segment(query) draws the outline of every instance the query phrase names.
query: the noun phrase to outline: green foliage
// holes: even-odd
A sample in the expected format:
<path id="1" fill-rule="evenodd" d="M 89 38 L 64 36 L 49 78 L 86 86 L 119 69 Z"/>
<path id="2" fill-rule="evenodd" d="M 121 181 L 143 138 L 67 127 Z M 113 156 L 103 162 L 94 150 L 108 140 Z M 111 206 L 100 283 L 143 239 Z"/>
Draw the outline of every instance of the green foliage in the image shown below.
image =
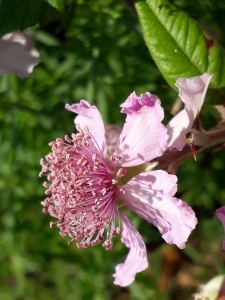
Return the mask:
<path id="1" fill-rule="evenodd" d="M 187 78 L 198 76 L 206 72 L 213 75 L 211 83 L 214 88 L 218 89 L 210 98 L 210 103 L 222 103 L 224 95 L 224 91 L 219 88 L 225 87 L 225 51 L 216 41 L 205 32 L 201 28 L 197 23 L 184 13 L 178 10 L 166 0 L 150 0 L 144 1 L 141 0 L 136 2 L 136 6 L 138 14 L 142 27 L 146 43 L 153 58 L 162 74 L 171 87 L 177 90 L 175 83 L 177 79 L 182 77 Z"/>
<path id="2" fill-rule="evenodd" d="M 66 6 L 73 5 L 71 4 L 75 1 L 71 0 L 44 0 L 47 2 L 52 6 L 56 8 L 58 11 L 63 10 Z"/>
<path id="3" fill-rule="evenodd" d="M 138 29 L 138 23 L 122 4 L 106 0 L 94 2 L 91 6 L 80 3 L 66 28 L 64 18 L 45 28 L 28 31 L 36 40 L 36 46 L 40 52 L 42 62 L 27 79 L 22 80 L 13 75 L 0 76 L 0 124 L 1 128 L 0 137 L 1 144 L 0 151 L 1 167 L 0 171 L 1 215 L 0 245 L 1 249 L 0 264 L 0 299 L 30 299 L 78 300 L 89 299 L 100 300 L 129 298 L 132 293 L 137 294 L 143 287 L 145 283 L 134 283 L 131 291 L 114 286 L 112 276 L 116 264 L 124 260 L 127 251 L 118 238 L 114 243 L 113 251 L 106 251 L 100 246 L 80 251 L 73 245 L 68 248 L 67 241 L 60 236 L 57 229 L 49 229 L 50 217 L 43 214 L 40 203 L 45 197 L 42 185 L 43 179 L 37 178 L 40 171 L 39 160 L 50 151 L 48 143 L 57 138 L 74 132 L 73 114 L 64 109 L 65 104 L 77 102 L 83 98 L 99 107 L 107 123 L 123 122 L 124 118 L 120 113 L 119 106 L 134 89 L 139 93 L 149 90 L 157 92 L 159 86 L 166 84 L 153 64 L 145 47 Z M 141 296 L 147 298 L 158 293 L 151 284 Z M 144 282 L 149 281 L 150 269 L 144 274 L 139 274 L 137 278 Z M 169 99 L 170 92 L 165 88 L 160 93 Z M 155 274 L 150 274 L 150 281 L 155 283 Z M 152 236 L 159 234 L 153 231 Z"/>
<path id="4" fill-rule="evenodd" d="M 123 262 L 128 251 L 118 238 L 115 239 L 113 249 L 109 251 L 100 246 L 82 250 L 77 249 L 75 245 L 67 246 L 67 239 L 60 236 L 57 228 L 49 229 L 49 223 L 53 218 L 42 213 L 41 201 L 45 198 L 42 178 L 37 177 L 40 171 L 39 160 L 50 151 L 48 143 L 57 138 L 74 132 L 73 114 L 63 109 L 66 103 L 75 103 L 84 98 L 99 108 L 106 123 L 124 123 L 124 117 L 120 112 L 119 106 L 134 89 L 139 94 L 148 91 L 159 96 L 165 111 L 165 125 L 171 117 L 169 111 L 178 94 L 166 84 L 151 58 L 142 38 L 138 21 L 123 4 L 115 0 L 77 1 L 76 9 L 64 14 L 44 27 L 28 30 L 34 39 L 42 61 L 28 78 L 22 80 L 13 75 L 0 76 L 0 159 L 1 163 L 0 174 L 1 213 L 0 224 L 0 299 L 7 300 L 85 300 L 109 300 L 113 299 L 128 300 L 188 299 L 198 283 L 203 283 L 219 273 L 224 273 L 224 255 L 222 251 L 223 228 L 214 214 L 216 208 L 225 204 L 224 179 L 224 151 L 213 153 L 206 151 L 197 155 L 198 163 L 191 158 L 182 165 L 178 172 L 179 184 L 178 197 L 190 204 L 196 212 L 199 223 L 187 243 L 187 249 L 178 252 L 183 259 L 168 267 L 170 276 L 167 285 L 163 285 L 167 275 L 165 255 L 170 256 L 173 247 L 167 246 L 156 228 L 128 211 L 124 211 L 141 233 L 147 245 L 149 268 L 136 276 L 136 281 L 129 288 L 121 288 L 114 285 L 112 276 L 116 264 Z M 195 15 L 199 15 L 200 11 L 194 0 L 177 0 L 176 4 Z M 216 19 L 215 14 L 218 10 L 208 10 L 204 6 L 203 15 L 208 20 L 215 19 L 220 25 L 225 18 Z M 212 127 L 207 110 L 202 124 L 208 128 Z M 7 30 L 2 22 L 0 28 L 5 32 L 14 28 L 8 21 Z M 52 8 L 56 13 L 56 7 L 60 8 L 61 2 L 51 2 Z M 10 8 L 11 1 L 1 1 L 0 10 L 3 4 Z M 46 1 L 45 7 L 51 7 Z M 221 17 L 225 13 L 221 8 Z M 222 45 L 225 40 L 221 37 Z"/>
<path id="5" fill-rule="evenodd" d="M 19 29 L 23 31 L 29 27 L 32 27 L 38 24 L 42 26 L 57 19 L 62 11 L 66 12 L 72 4 L 73 0 L 33 0 L 1 0 L 0 5 L 0 36 L 3 36 L 5 34 Z"/>

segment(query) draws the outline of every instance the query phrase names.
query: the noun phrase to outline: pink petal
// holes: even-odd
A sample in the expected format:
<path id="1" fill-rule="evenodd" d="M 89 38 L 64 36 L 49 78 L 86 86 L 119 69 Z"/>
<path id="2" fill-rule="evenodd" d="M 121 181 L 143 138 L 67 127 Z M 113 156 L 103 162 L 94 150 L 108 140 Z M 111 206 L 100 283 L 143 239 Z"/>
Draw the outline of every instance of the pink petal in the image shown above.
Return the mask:
<path id="1" fill-rule="evenodd" d="M 66 104 L 65 108 L 79 115 L 75 118 L 75 124 L 79 124 L 82 128 L 86 126 L 89 130 L 90 135 L 93 137 L 93 143 L 94 141 L 96 147 L 102 152 L 104 150 L 106 142 L 105 141 L 105 130 L 103 121 L 101 115 L 99 111 L 95 106 L 91 106 L 87 101 L 81 99 L 80 103 L 74 104 L 72 105 Z"/>
<path id="2" fill-rule="evenodd" d="M 203 104 L 207 89 L 209 84 L 212 77 L 213 76 L 207 73 L 204 73 L 204 74 L 200 76 L 187 79 L 185 78 L 181 78 L 177 80 L 176 85 L 179 89 L 179 96 L 186 106 L 186 109 L 189 116 L 189 120 L 193 122 L 196 116 L 198 110 L 200 111 Z"/>
<path id="3" fill-rule="evenodd" d="M 216 214 L 220 221 L 221 221 L 225 231 L 225 206 L 222 207 L 216 210 Z M 223 241 L 223 248 L 225 251 L 225 241 Z"/>
<path id="4" fill-rule="evenodd" d="M 188 131 L 192 126 L 192 124 L 190 127 L 190 123 L 188 115 L 185 109 L 181 111 L 174 117 L 173 117 L 167 126 L 169 136 L 168 147 L 175 148 L 181 151 L 186 143 L 186 134 Z"/>
<path id="5" fill-rule="evenodd" d="M 33 43 L 32 38 L 28 35 L 19 31 L 18 31 L 7 34 L 0 39 L 0 75 L 7 73 L 14 73 L 18 76 L 22 78 L 27 77 L 31 73 L 33 69 L 40 61 L 39 54 L 34 47 Z"/>
<path id="6" fill-rule="evenodd" d="M 165 127 L 161 122 L 164 116 L 164 113 L 159 100 L 156 96 L 149 93 L 145 93 L 138 98 L 134 91 L 121 106 L 122 108 L 121 112 L 127 114 L 126 122 L 121 133 L 118 147 L 114 154 L 121 157 L 121 163 L 123 167 L 136 166 L 159 156 L 161 156 L 166 149 L 167 145 L 167 131 Z"/>
<path id="7" fill-rule="evenodd" d="M 117 265 L 115 269 L 117 271 L 113 275 L 115 279 L 114 283 L 123 287 L 130 285 L 134 281 L 136 273 L 140 272 L 147 268 L 148 266 L 146 248 L 144 242 L 142 238 L 136 229 L 133 225 L 124 215 L 120 213 L 119 217 L 122 221 L 123 224 L 122 241 L 130 250 L 128 255 L 124 263 Z"/>
<path id="8" fill-rule="evenodd" d="M 169 174 L 161 170 L 143 173 L 135 177 L 125 185 L 121 187 L 121 191 L 119 191 L 117 196 L 127 204 L 127 206 L 143 218 L 157 227 L 168 244 L 175 244 L 180 248 L 184 248 L 188 237 L 193 229 L 196 227 L 197 220 L 193 211 L 186 203 L 176 198 L 172 197 L 176 190 L 176 176 Z"/>
<path id="9" fill-rule="evenodd" d="M 196 116 L 198 111 L 200 111 L 203 104 L 207 89 L 211 79 L 212 75 L 208 74 L 207 72 L 202 75 L 197 77 L 189 78 L 181 78 L 176 81 L 176 85 L 179 89 L 179 95 L 182 101 L 184 102 L 185 106 L 184 110 L 179 113 L 171 120 L 167 126 L 169 136 L 168 147 L 176 148 L 181 151 L 186 142 L 185 138 L 185 134 L 192 128 L 194 120 Z"/>

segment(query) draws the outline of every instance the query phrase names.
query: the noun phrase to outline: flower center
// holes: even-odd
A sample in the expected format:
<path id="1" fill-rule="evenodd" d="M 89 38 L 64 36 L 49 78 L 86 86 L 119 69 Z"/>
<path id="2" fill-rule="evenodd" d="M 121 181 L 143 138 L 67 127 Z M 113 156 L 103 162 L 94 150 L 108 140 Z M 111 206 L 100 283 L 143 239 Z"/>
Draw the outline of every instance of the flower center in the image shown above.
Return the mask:
<path id="1" fill-rule="evenodd" d="M 43 211 L 58 219 L 58 221 L 49 223 L 52 228 L 55 225 L 60 228 L 60 234 L 64 236 L 68 235 L 71 239 L 69 245 L 75 240 L 79 249 L 96 245 L 101 241 L 106 239 L 102 246 L 109 250 L 112 246 L 112 237 L 122 232 L 120 225 L 116 227 L 115 220 L 118 210 L 116 203 L 115 192 L 117 184 L 119 178 L 125 175 L 125 171 L 121 168 L 116 172 L 113 166 L 118 157 L 111 157 L 110 161 L 106 161 L 103 156 L 102 152 L 97 149 L 93 143 L 87 127 L 82 129 L 77 125 L 78 133 L 71 136 L 72 138 L 65 136 L 65 142 L 61 139 L 57 139 L 49 144 L 53 151 L 46 156 L 46 162 L 41 158 L 42 171 L 40 176 L 47 172 L 47 178 L 50 183 L 44 182 L 43 186 L 47 189 L 45 193 L 52 196 L 46 198 L 41 204 L 45 207 Z"/>

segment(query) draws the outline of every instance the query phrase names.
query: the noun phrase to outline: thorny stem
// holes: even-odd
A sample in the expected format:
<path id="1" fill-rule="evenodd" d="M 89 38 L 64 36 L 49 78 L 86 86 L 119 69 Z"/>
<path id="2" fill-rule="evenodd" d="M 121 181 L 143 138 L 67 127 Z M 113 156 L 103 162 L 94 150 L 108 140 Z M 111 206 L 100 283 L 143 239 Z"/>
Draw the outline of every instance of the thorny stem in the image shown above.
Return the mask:
<path id="1" fill-rule="evenodd" d="M 168 150 L 160 157 L 155 160 L 158 164 L 157 169 L 166 169 L 169 173 L 174 174 L 177 172 L 178 167 L 192 155 L 190 147 L 194 145 L 196 152 L 204 150 L 204 149 L 217 144 L 225 142 L 225 126 L 221 127 L 216 127 L 208 131 L 191 129 L 186 135 L 187 139 L 187 143 L 181 151 L 176 150 L 178 149 Z"/>

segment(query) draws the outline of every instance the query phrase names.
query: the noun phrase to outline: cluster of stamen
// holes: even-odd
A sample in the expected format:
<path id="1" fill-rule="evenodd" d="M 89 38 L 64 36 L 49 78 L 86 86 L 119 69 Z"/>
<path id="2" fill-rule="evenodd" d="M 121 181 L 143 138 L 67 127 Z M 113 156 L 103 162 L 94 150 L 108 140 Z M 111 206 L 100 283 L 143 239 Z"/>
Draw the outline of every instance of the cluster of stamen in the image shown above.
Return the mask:
<path id="1" fill-rule="evenodd" d="M 70 236 L 69 245 L 75 240 L 79 249 L 95 245 L 104 240 L 103 246 L 107 249 L 112 248 L 112 237 L 122 232 L 120 225 L 116 226 L 115 218 L 118 212 L 115 196 L 116 186 L 120 177 L 125 176 L 125 170 L 121 168 L 116 172 L 113 166 L 115 161 L 121 158 L 113 156 L 108 161 L 104 158 L 102 152 L 98 150 L 94 144 L 87 128 L 81 128 L 77 126 L 78 133 L 71 136 L 71 138 L 65 135 L 65 142 L 61 139 L 57 139 L 49 144 L 53 151 L 47 155 L 45 160 L 41 159 L 42 170 L 40 173 L 40 177 L 46 174 L 48 181 L 43 184 L 46 189 L 45 195 L 50 195 L 41 203 L 44 207 L 43 211 L 58 219 L 56 222 L 51 222 L 50 227 L 56 226 L 59 227 L 61 236 Z"/>

